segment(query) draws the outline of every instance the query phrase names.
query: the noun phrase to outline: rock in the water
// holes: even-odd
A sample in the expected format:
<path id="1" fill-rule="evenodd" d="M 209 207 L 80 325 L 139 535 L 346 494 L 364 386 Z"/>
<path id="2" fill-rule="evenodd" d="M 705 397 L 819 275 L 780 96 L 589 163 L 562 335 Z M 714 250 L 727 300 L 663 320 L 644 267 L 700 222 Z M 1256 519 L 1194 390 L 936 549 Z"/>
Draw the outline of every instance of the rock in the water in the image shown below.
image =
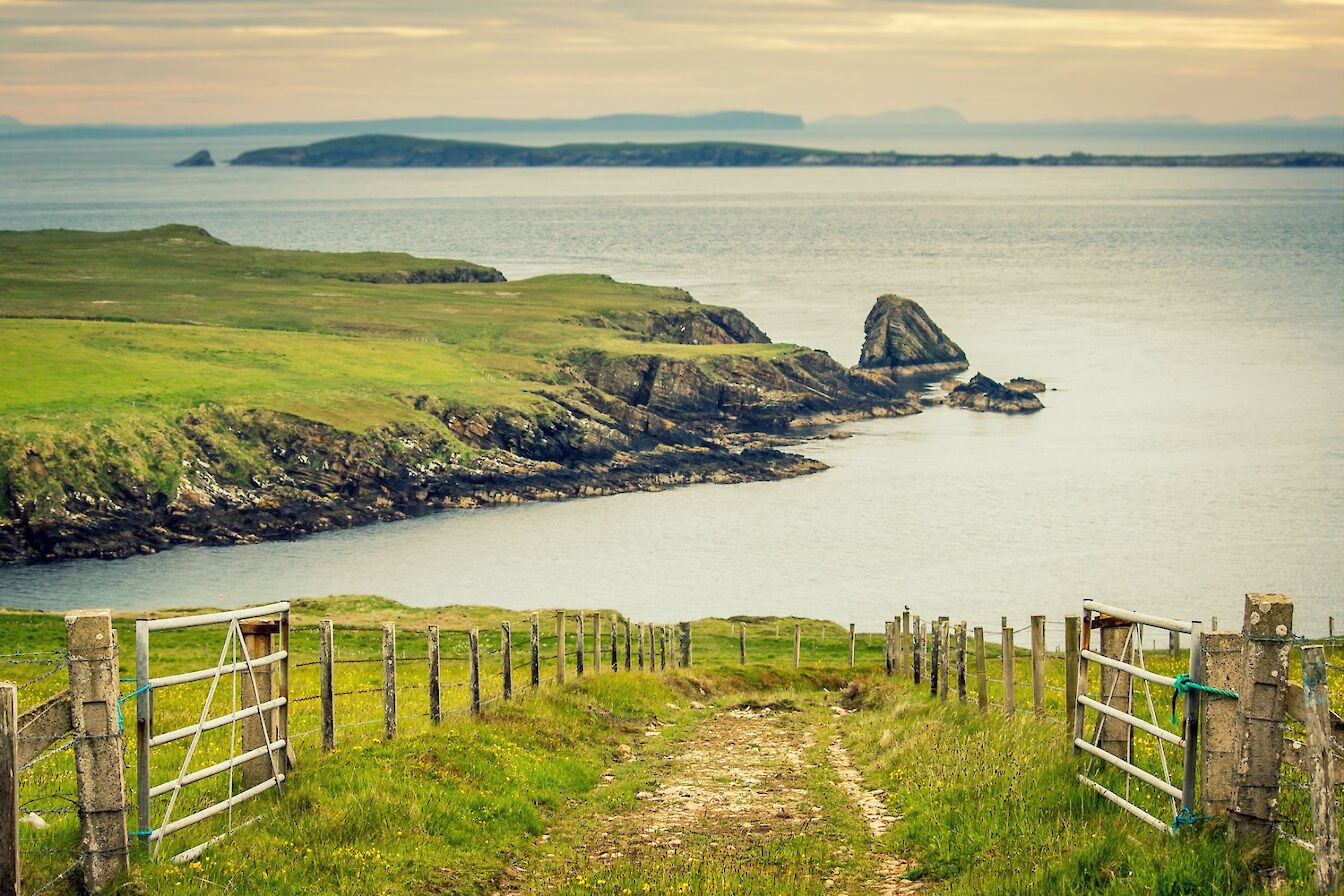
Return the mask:
<path id="1" fill-rule="evenodd" d="M 174 167 L 213 167 L 215 163 L 209 151 L 203 149 L 176 163 Z"/>
<path id="2" fill-rule="evenodd" d="M 865 322 L 865 336 L 858 367 L 863 368 L 889 368 L 895 376 L 918 376 L 960 371 L 968 367 L 965 354 L 929 317 L 916 302 L 893 295 L 885 295 L 878 298 Z"/>
<path id="3" fill-rule="evenodd" d="M 834 430 L 828 433 L 827 438 L 833 440 L 843 440 L 852 438 L 852 433 L 842 430 Z"/>
<path id="4" fill-rule="evenodd" d="M 1046 390 L 1046 386 L 1043 382 L 1034 379 L 1019 377 L 1015 377 L 1003 385 L 1010 391 L 1026 393 L 1039 393 Z"/>
<path id="5" fill-rule="evenodd" d="M 1044 404 L 1031 392 L 1013 390 L 978 372 L 967 382 L 951 390 L 946 397 L 946 404 L 978 411 L 990 411 L 1004 413 L 1027 413 L 1041 410 Z"/>

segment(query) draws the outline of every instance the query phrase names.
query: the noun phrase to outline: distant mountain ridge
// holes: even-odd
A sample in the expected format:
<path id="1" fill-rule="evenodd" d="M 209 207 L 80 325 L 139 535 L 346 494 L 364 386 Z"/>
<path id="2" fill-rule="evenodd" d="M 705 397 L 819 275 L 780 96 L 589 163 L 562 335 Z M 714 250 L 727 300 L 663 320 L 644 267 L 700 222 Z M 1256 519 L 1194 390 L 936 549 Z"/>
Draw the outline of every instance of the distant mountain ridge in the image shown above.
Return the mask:
<path id="1" fill-rule="evenodd" d="M 684 115 L 630 113 L 578 118 L 513 118 L 438 116 L 361 120 L 309 122 L 263 122 L 220 125 L 136 125 L 114 124 L 37 126 L 27 125 L 9 116 L 0 116 L 0 137 L 131 137 L 238 136 L 288 134 L 307 136 L 347 135 L 372 131 L 452 134 L 456 133 L 635 132 L 802 130 L 805 124 L 800 116 L 759 111 L 722 111 L 711 113 Z"/>

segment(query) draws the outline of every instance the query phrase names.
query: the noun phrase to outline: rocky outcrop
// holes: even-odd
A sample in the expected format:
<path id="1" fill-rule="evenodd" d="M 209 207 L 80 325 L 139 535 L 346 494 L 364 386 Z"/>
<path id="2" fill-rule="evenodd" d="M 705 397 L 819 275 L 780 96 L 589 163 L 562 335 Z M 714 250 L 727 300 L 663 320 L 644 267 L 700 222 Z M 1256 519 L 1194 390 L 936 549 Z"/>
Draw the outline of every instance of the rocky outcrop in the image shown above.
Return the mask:
<path id="1" fill-rule="evenodd" d="M 174 167 L 213 167 L 215 163 L 209 151 L 203 149 L 174 164 Z"/>
<path id="2" fill-rule="evenodd" d="M 1020 377 L 1015 377 L 1003 385 L 1010 391 L 1035 394 L 1046 391 L 1046 384 L 1038 380 Z"/>
<path id="3" fill-rule="evenodd" d="M 468 282 L 489 283 L 507 282 L 505 276 L 497 269 L 476 265 L 458 265 L 450 268 L 442 268 L 345 273 L 335 274 L 336 279 L 354 282 L 381 284 L 397 284 L 456 283 Z"/>
<path id="4" fill-rule="evenodd" d="M 893 295 L 880 296 L 867 317 L 864 327 L 865 336 L 858 367 L 865 369 L 885 370 L 898 377 L 923 377 L 964 370 L 968 367 L 965 353 L 932 320 L 916 302 Z"/>
<path id="5" fill-rule="evenodd" d="M 1029 413 L 1043 409 L 1043 404 L 1032 392 L 1012 389 L 980 373 L 976 373 L 968 382 L 959 384 L 948 393 L 945 399 L 946 405 L 967 408 L 971 410 L 1007 413 Z"/>
<path id="6" fill-rule="evenodd" d="M 820 461 L 777 450 L 795 441 L 789 430 L 803 424 L 866 416 L 914 413 L 919 409 L 893 380 L 876 373 L 849 371 L 822 352 L 782 350 L 770 357 L 737 356 L 681 359 L 651 354 L 623 355 L 592 352 L 569 358 L 533 409 L 464 409 L 430 395 L 402 396 L 414 421 L 358 433 L 272 411 L 202 407 L 146 436 L 154 442 L 156 455 L 181 469 L 169 494 L 160 480 L 124 464 L 118 445 L 95 438 L 77 445 L 0 445 L 13 460 L 0 507 L 0 564 L 82 557 L 114 558 L 158 551 L 176 545 L 249 543 L 414 516 L 439 509 L 594 496 L 704 482 L 727 483 L 792 477 L 826 469 Z M 79 454 L 80 463 L 105 472 L 95 493 L 51 480 L 47 469 L 70 458 L 56 455 Z"/>

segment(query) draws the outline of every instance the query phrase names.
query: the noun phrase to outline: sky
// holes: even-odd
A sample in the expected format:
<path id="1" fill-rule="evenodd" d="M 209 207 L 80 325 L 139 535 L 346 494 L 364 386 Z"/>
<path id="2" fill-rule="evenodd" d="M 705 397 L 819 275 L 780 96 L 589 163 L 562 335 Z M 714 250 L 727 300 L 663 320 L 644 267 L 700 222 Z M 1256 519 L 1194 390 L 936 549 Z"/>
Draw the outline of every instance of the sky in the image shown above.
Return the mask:
<path id="1" fill-rule="evenodd" d="M 944 104 L 980 122 L 1189 114 L 1211 121 L 1344 114 L 1344 0 L 674 0 L 570 0 L 566 2 L 419 0 L 352 2 L 348 0 L 0 0 L 0 111 L 31 123 L 180 123 L 352 119 L 417 115 L 582 116 L 622 112 L 690 113 L 726 109 L 758 109 L 816 118 Z"/>

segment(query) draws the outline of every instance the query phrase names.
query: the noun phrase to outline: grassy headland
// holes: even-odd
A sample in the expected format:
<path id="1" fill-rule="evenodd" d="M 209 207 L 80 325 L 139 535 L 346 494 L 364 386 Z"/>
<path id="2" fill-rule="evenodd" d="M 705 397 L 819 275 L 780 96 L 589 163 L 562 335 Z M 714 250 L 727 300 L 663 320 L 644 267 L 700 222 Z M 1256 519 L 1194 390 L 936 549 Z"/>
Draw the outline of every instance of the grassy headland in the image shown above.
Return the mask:
<path id="1" fill-rule="evenodd" d="M 507 283 L 497 270 L 465 262 L 386 253 L 321 253 L 232 246 L 190 225 L 121 233 L 50 231 L 0 233 L 0 432 L 0 563 L 68 556 L 119 556 L 192 541 L 226 542 L 289 535 L 454 506 L 602 493 L 709 479 L 735 480 L 807 473 L 820 465 L 771 451 L 732 452 L 719 436 L 729 430 L 778 429 L 809 413 L 912 409 L 893 383 L 851 374 L 824 354 L 771 342 L 735 310 L 697 304 L 682 290 L 620 283 L 601 275 L 554 275 Z"/>
<path id="2" fill-rule="evenodd" d="M 678 143 L 587 143 L 537 147 L 485 142 L 374 134 L 330 139 L 302 146 L 264 148 L 245 152 L 229 162 L 234 165 L 325 167 L 612 167 L 951 166 L 1142 167 L 1344 167 L 1344 154 L 1329 152 L 1271 152 L 1222 155 L 1184 155 L 1162 156 L 1081 153 L 1019 157 L 996 154 L 915 154 L 890 151 L 860 152 L 725 141 L 701 141 Z"/>

